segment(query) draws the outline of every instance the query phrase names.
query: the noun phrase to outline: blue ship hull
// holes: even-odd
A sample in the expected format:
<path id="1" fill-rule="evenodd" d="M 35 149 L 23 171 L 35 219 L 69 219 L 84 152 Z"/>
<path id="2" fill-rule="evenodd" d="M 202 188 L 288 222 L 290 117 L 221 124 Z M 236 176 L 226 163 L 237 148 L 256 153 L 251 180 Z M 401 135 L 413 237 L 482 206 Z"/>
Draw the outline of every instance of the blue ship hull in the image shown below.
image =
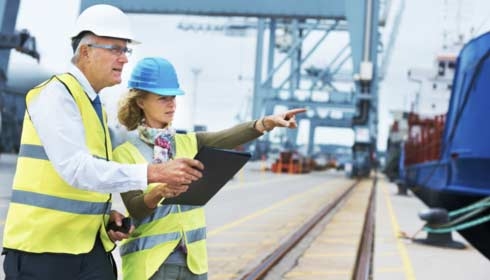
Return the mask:
<path id="1" fill-rule="evenodd" d="M 458 57 L 449 107 L 444 128 L 440 157 L 436 160 L 413 164 L 400 166 L 400 177 L 424 203 L 431 207 L 440 207 L 453 210 L 467 206 L 490 195 L 490 32 L 473 39 L 465 45 Z M 460 234 L 486 257 L 490 260 L 490 221 L 477 226 L 462 230 Z M 477 217 L 490 216 L 490 209 L 480 214 Z"/>

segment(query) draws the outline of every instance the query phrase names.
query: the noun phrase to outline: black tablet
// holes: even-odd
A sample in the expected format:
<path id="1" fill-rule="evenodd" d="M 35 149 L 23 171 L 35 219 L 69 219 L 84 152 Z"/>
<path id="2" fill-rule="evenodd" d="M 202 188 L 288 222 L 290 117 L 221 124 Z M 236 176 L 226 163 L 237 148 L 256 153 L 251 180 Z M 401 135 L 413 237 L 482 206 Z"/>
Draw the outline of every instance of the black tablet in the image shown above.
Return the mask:
<path id="1" fill-rule="evenodd" d="M 202 147 L 196 155 L 195 158 L 203 163 L 204 169 L 201 178 L 191 183 L 187 191 L 174 198 L 165 198 L 162 202 L 162 204 L 178 204 L 202 206 L 206 204 L 247 162 L 250 158 L 251 154 L 247 152 L 241 152 L 233 150 L 221 149 L 206 147 Z"/>

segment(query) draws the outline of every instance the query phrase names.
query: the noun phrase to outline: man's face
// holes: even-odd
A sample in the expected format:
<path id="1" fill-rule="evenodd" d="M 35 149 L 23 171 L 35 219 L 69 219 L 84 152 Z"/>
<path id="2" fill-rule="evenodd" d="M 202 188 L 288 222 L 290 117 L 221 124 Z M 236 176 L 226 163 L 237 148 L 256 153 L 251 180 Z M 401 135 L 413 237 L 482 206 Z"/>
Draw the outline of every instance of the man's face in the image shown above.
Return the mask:
<path id="1" fill-rule="evenodd" d="M 124 66 L 128 61 L 128 56 L 125 51 L 127 47 L 127 42 L 121 39 L 102 37 L 96 37 L 94 43 L 85 45 L 87 57 L 87 66 L 84 72 L 95 91 L 98 92 L 103 88 L 112 86 L 121 83 L 121 74 Z"/>

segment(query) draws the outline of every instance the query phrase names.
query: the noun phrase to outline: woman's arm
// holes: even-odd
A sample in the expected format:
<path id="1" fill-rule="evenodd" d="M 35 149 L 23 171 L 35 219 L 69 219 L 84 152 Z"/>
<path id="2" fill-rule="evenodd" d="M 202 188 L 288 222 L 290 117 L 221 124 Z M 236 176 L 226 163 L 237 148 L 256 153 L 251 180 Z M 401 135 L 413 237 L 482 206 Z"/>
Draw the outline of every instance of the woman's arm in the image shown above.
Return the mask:
<path id="1" fill-rule="evenodd" d="M 158 183 L 153 185 L 148 191 L 144 193 L 141 191 L 131 191 L 121 194 L 123 201 L 131 216 L 137 219 L 142 219 L 152 214 L 154 210 L 160 203 L 164 198 L 170 198 L 175 197 L 179 195 L 183 192 L 187 191 L 188 186 L 184 185 L 171 185 Z"/>
<path id="2" fill-rule="evenodd" d="M 220 148 L 230 149 L 260 137 L 264 133 L 272 130 L 277 127 L 293 128 L 297 128 L 295 116 L 297 114 L 306 112 L 306 108 L 294 108 L 279 114 L 265 116 L 257 120 L 243 123 L 221 131 L 215 132 L 206 132 L 196 133 L 196 135 L 199 149 L 203 146 L 208 146 Z"/>
<path id="3" fill-rule="evenodd" d="M 262 136 L 263 134 L 255 128 L 256 121 L 251 121 L 240 124 L 234 126 L 230 128 L 215 132 L 196 132 L 198 147 L 207 146 L 227 149 L 231 149 Z"/>
<path id="4" fill-rule="evenodd" d="M 150 208 L 145 204 L 144 199 L 144 195 L 143 191 L 139 190 L 133 190 L 135 191 L 130 191 L 123 193 L 121 193 L 121 197 L 127 210 L 128 210 L 130 216 L 136 219 L 142 219 L 148 216 L 154 212 L 154 208 Z"/>

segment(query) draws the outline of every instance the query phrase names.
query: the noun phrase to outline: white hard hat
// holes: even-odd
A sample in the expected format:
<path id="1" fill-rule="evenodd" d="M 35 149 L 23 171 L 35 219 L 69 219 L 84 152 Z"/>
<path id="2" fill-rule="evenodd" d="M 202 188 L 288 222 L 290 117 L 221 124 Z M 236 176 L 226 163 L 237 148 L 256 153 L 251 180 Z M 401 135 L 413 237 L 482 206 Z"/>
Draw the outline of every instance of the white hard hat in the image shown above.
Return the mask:
<path id="1" fill-rule="evenodd" d="M 130 41 L 130 43 L 137 44 L 141 42 L 136 41 L 132 33 L 129 19 L 127 15 L 122 12 L 119 8 L 105 4 L 99 4 L 88 7 L 80 14 L 75 24 L 75 26 L 71 34 L 71 38 L 74 38 L 84 31 L 89 31 L 98 36 L 105 37 L 109 37 L 125 39 Z"/>

